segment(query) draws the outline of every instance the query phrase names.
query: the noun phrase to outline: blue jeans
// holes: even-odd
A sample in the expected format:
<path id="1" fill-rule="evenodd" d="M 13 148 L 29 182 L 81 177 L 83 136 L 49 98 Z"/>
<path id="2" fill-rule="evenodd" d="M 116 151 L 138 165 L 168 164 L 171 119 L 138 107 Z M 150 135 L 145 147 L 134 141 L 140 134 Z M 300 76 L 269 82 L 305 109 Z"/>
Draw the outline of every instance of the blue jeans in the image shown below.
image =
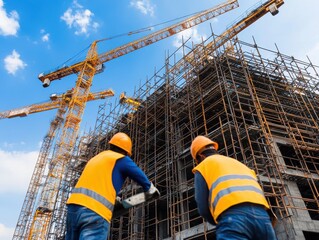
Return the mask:
<path id="1" fill-rule="evenodd" d="M 228 209 L 220 215 L 218 219 L 218 223 L 216 229 L 217 240 L 269 240 L 275 240 L 277 239 L 268 214 L 264 207 L 255 204 L 243 203 L 232 207 Z"/>
<path id="2" fill-rule="evenodd" d="M 103 218 L 99 215 L 87 208 L 79 205 L 71 204 L 67 206 L 68 213 L 67 211 L 67 227 L 66 240 L 106 240 L 108 236 L 109 227 L 109 223 Z"/>

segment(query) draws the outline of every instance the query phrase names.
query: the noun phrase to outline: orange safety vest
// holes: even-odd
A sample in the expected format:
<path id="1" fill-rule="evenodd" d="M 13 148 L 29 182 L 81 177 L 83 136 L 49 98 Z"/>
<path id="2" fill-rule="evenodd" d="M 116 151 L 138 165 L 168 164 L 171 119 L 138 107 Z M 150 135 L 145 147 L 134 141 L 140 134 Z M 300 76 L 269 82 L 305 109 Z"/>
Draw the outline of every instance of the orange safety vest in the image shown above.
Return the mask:
<path id="1" fill-rule="evenodd" d="M 256 175 L 254 171 L 250 169 L 245 165 L 235 159 L 217 154 L 208 157 L 192 170 L 194 174 L 197 171 L 201 173 L 206 182 L 209 189 L 209 205 L 210 211 L 216 223 L 219 215 L 227 209 L 237 204 L 248 202 L 262 205 L 269 209 L 268 201 L 265 198 L 261 188 L 257 181 Z"/>
<path id="2" fill-rule="evenodd" d="M 116 161 L 125 156 L 121 154 L 108 150 L 100 153 L 88 161 L 80 177 L 67 202 L 67 204 L 75 204 L 83 206 L 95 212 L 101 216 L 109 222 L 111 221 L 112 215 L 113 210 L 116 198 L 116 192 L 112 182 L 112 174 Z"/>

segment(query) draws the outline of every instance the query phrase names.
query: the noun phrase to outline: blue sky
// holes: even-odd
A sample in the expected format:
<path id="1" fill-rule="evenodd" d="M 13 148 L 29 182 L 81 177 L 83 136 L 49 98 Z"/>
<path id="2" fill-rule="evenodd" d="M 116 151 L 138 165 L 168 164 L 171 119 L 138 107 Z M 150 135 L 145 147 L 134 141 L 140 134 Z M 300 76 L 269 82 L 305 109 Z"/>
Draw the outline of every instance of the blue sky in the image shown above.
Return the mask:
<path id="1" fill-rule="evenodd" d="M 34 0 L 30 1 L 0 0 L 0 112 L 48 100 L 51 93 L 62 93 L 72 88 L 76 80 L 76 75 L 52 83 L 50 87 L 44 88 L 37 78 L 38 74 L 60 66 L 67 60 L 84 50 L 95 40 L 112 37 L 157 24 L 203 10 L 223 2 L 219 0 L 163 0 L 91 1 L 87 0 L 47 1 Z M 20 211 L 42 140 L 48 129 L 50 121 L 54 118 L 56 110 L 28 115 L 24 118 L 2 119 L 0 125 L 0 239 L 11 239 Z M 241 40 L 251 42 L 253 35 L 258 44 L 267 48 L 275 49 L 275 42 L 282 53 L 305 60 L 308 55 L 314 64 L 319 65 L 319 34 L 317 24 L 319 20 L 319 1 L 307 0 L 287 0 L 276 17 L 267 15 L 239 34 Z M 165 51 L 174 51 L 181 41 L 181 35 L 179 34 L 109 62 L 105 64 L 105 71 L 94 78 L 91 92 L 112 88 L 115 92 L 114 102 L 123 90 L 129 95 L 134 93 L 134 87 L 153 73 L 155 68 L 160 68 L 164 63 Z M 239 0 L 240 7 L 223 15 L 184 32 L 184 37 L 192 36 L 193 41 L 198 41 L 209 34 L 210 23 L 216 35 L 220 33 L 258 0 Z M 98 47 L 99 54 L 151 33 L 151 30 L 139 34 L 127 35 L 102 42 Z M 94 127 L 99 104 L 103 102 L 98 100 L 87 104 L 81 127 L 81 133 Z M 169 25 L 161 25 L 153 30 L 158 30 Z"/>

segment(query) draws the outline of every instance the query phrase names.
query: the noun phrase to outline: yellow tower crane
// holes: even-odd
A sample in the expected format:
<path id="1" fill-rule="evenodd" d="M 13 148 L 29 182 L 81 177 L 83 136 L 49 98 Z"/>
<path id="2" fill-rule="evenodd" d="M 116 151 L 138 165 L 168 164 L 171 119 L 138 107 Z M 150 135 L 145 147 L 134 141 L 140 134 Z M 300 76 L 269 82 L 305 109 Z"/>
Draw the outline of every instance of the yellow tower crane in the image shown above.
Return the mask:
<path id="1" fill-rule="evenodd" d="M 123 91 L 120 95 L 119 103 L 123 105 L 124 104 L 129 105 L 130 107 L 129 112 L 124 115 L 125 118 L 123 120 L 125 119 L 125 122 L 130 122 L 132 119 L 134 115 L 134 111 L 135 113 L 141 105 L 142 100 L 140 99 L 130 97 L 126 96 L 126 93 L 124 92 Z"/>
<path id="2" fill-rule="evenodd" d="M 278 8 L 284 4 L 284 0 L 268 0 L 268 1 L 258 6 L 254 9 L 249 12 L 245 12 L 244 16 L 237 22 L 233 24 L 221 34 L 218 36 L 204 48 L 209 50 L 204 53 L 203 54 L 200 50 L 196 49 L 190 52 L 169 70 L 169 71 L 177 74 L 183 70 L 183 68 L 188 68 L 189 66 L 201 61 L 204 59 L 208 59 L 208 55 L 213 52 L 235 36 L 258 20 L 269 12 L 274 16 L 279 12 Z M 197 54 L 198 51 L 201 54 Z"/>
<path id="3" fill-rule="evenodd" d="M 69 90 L 65 93 L 60 95 L 54 94 L 53 93 L 50 97 L 50 101 L 45 102 L 31 105 L 1 112 L 0 113 L 0 119 L 19 117 L 24 117 L 30 114 L 35 113 L 46 111 L 59 108 L 59 109 L 63 108 L 64 109 L 70 101 L 72 97 L 73 91 L 74 90 Z M 90 101 L 99 99 L 103 99 L 107 97 L 114 96 L 114 94 L 113 90 L 105 90 L 99 92 L 93 93 L 89 93 L 86 101 Z"/>
<path id="4" fill-rule="evenodd" d="M 101 54 L 97 54 L 97 43 L 104 40 L 94 41 L 91 45 L 85 60 L 70 66 L 65 66 L 55 71 L 48 73 L 43 73 L 39 74 L 38 79 L 42 82 L 44 87 L 48 87 L 52 81 L 74 74 L 78 74 L 78 78 L 77 83 L 82 82 L 86 83 L 91 80 L 95 74 L 102 72 L 104 68 L 103 65 L 104 63 L 127 54 L 134 51 L 152 44 L 174 35 L 185 30 L 193 27 L 206 21 L 239 7 L 238 0 L 227 0 L 226 2 L 196 14 L 178 23 L 146 36 L 142 38 Z M 80 79 L 86 76 L 90 78 L 84 79 Z"/>
<path id="5" fill-rule="evenodd" d="M 45 175 L 45 171 L 47 167 L 48 158 L 55 137 L 63 122 L 67 106 L 72 96 L 73 90 L 69 90 L 65 93 L 60 95 L 52 94 L 49 101 L 18 108 L 2 112 L 0 112 L 0 119 L 19 117 L 24 117 L 30 114 L 51 110 L 58 109 L 57 113 L 54 119 L 51 121 L 49 131 L 45 136 L 42 143 L 37 160 L 25 198 L 19 217 L 17 226 L 15 230 L 15 235 L 19 236 L 26 228 L 30 227 L 32 218 L 32 213 L 35 211 L 34 208 L 40 187 L 44 184 L 41 181 L 46 178 Z M 114 91 L 110 89 L 88 94 L 87 101 L 91 101 L 114 96 Z"/>
<path id="6" fill-rule="evenodd" d="M 127 104 L 133 107 L 131 108 L 136 111 L 141 104 L 141 101 L 138 99 L 130 97 L 127 97 L 125 92 L 122 92 L 120 95 L 120 103 L 123 104 Z"/>
<path id="7" fill-rule="evenodd" d="M 46 191 L 43 191 L 40 197 L 40 203 L 38 207 L 32 223 L 31 229 L 27 229 L 22 236 L 25 239 L 58 239 L 64 235 L 58 231 L 65 230 L 58 224 L 64 224 L 57 218 L 62 217 L 60 210 L 60 206 L 56 206 L 57 198 L 61 195 L 60 190 L 61 181 L 65 174 L 65 168 L 70 158 L 70 153 L 75 143 L 76 138 L 86 101 L 82 101 L 88 94 L 94 75 L 102 71 L 104 63 L 149 45 L 178 33 L 226 12 L 238 7 L 238 0 L 228 0 L 228 1 L 215 7 L 199 13 L 179 23 L 117 48 L 102 54 L 97 54 L 97 43 L 101 41 L 94 41 L 91 45 L 85 60 L 68 67 L 64 67 L 49 73 L 40 73 L 39 78 L 44 87 L 48 87 L 52 81 L 68 76 L 74 73 L 78 75 L 73 95 L 69 104 L 65 122 L 57 145 L 59 146 L 54 157 L 51 161 L 51 172 L 48 176 L 46 184 Z M 211 45 L 213 51 L 264 15 L 270 11 L 274 16 L 278 11 L 278 8 L 285 2 L 282 0 L 268 0 L 268 1 L 252 11 L 245 17 L 222 34 L 220 40 L 216 39 Z M 176 70 L 183 67 L 182 64 L 177 64 Z M 187 59 L 191 59 L 197 57 L 190 54 Z M 21 239 L 15 233 L 13 239 Z M 185 62 L 184 60 L 179 62 Z"/>
<path id="8" fill-rule="evenodd" d="M 65 77 L 74 73 L 78 75 L 71 99 L 68 105 L 67 111 L 61 133 L 57 141 L 55 154 L 50 163 L 50 173 L 48 174 L 44 188 L 39 199 L 39 204 L 36 206 L 38 211 L 35 212 L 32 223 L 30 228 L 25 229 L 23 233 L 19 231 L 15 231 L 13 239 L 21 239 L 21 237 L 25 239 L 55 239 L 61 235 L 64 230 L 61 226 L 61 218 L 63 214 L 63 208 L 56 203 L 65 198 L 65 192 L 61 192 L 61 184 L 63 179 L 66 175 L 65 170 L 67 165 L 70 160 L 70 154 L 75 145 L 81 120 L 86 103 L 86 99 L 88 95 L 95 74 L 103 71 L 103 63 L 119 57 L 164 39 L 222 14 L 238 7 L 238 0 L 229 0 L 224 3 L 210 9 L 201 12 L 181 22 L 137 40 L 100 55 L 97 52 L 97 43 L 100 41 L 94 41 L 91 45 L 85 60 L 71 66 L 62 68 L 47 74 L 43 73 L 38 76 L 44 87 L 48 87 L 52 81 Z M 19 221 L 18 226 L 22 225 Z"/>

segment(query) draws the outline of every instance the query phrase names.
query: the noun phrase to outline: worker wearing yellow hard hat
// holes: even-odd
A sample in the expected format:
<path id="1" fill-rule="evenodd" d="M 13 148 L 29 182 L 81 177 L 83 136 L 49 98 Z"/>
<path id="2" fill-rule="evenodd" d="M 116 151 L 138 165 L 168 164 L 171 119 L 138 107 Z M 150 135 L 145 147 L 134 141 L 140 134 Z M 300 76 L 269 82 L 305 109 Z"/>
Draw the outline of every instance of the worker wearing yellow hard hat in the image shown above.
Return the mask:
<path id="1" fill-rule="evenodd" d="M 236 159 L 218 154 L 218 143 L 204 136 L 197 136 L 191 143 L 190 151 L 196 165 L 192 172 L 195 174 L 194 185 L 195 183 L 195 198 L 198 208 L 199 214 L 208 222 L 216 226 L 216 234 L 217 240 L 232 239 L 249 239 L 268 240 L 277 239 L 268 213 L 269 206 L 261 188 L 257 181 L 255 172 Z"/>
<path id="2" fill-rule="evenodd" d="M 77 239 L 107 239 L 110 223 L 112 216 L 115 203 L 119 193 L 126 178 L 128 177 L 140 184 L 147 196 L 159 193 L 158 189 L 150 182 L 145 174 L 133 161 L 130 156 L 132 155 L 132 142 L 129 136 L 122 132 L 118 132 L 109 140 L 110 150 L 103 151 L 88 161 L 80 177 L 67 202 L 68 211 L 67 216 L 67 229 L 66 240 Z"/>

